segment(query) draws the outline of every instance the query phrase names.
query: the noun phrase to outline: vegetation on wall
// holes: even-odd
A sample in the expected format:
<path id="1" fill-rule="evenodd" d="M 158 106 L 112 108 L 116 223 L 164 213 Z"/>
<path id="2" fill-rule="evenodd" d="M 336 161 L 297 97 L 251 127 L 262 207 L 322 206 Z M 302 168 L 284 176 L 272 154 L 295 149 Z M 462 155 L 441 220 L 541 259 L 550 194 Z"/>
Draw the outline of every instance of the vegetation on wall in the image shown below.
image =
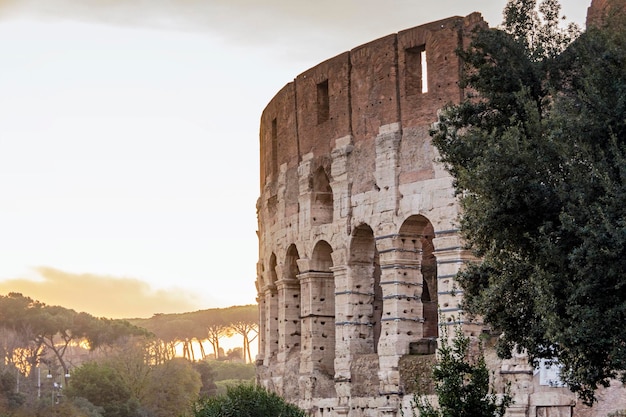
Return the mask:
<path id="1" fill-rule="evenodd" d="M 461 233 L 479 260 L 457 276 L 464 291 L 464 308 L 502 331 L 498 352 L 506 358 L 515 349 L 527 351 L 531 360 L 556 359 L 562 366 L 562 378 L 588 405 L 595 401 L 594 392 L 599 385 L 608 386 L 609 379 L 626 375 L 626 329 L 623 325 L 626 314 L 626 117 L 626 32 L 623 17 L 612 16 L 604 28 L 590 28 L 575 40 L 575 30 L 561 30 L 559 3 L 554 0 L 544 0 L 537 6 L 534 0 L 510 0 L 506 8 L 504 30 L 491 29 L 478 32 L 468 50 L 460 52 L 467 66 L 465 86 L 477 94 L 460 104 L 444 108 L 432 133 L 433 141 L 453 179 L 462 206 Z"/>
<path id="2" fill-rule="evenodd" d="M 472 348 L 469 337 L 464 335 L 460 327 L 456 327 L 454 337 L 449 341 L 446 329 L 442 331 L 441 345 L 438 350 L 438 361 L 432 370 L 432 378 L 435 384 L 434 391 L 438 399 L 438 407 L 434 407 L 425 395 L 418 393 L 414 395 L 414 406 L 420 417 L 503 417 L 507 409 L 512 403 L 509 386 L 499 395 L 494 392 L 494 388 L 490 381 L 490 373 L 480 347 L 472 355 Z"/>

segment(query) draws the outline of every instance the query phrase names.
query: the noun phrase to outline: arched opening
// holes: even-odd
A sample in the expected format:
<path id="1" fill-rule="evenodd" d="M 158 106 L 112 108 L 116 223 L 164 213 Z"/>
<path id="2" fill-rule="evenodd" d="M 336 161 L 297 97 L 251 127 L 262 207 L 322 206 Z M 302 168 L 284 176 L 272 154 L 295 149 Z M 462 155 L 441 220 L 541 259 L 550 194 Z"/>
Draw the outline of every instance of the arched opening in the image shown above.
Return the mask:
<path id="1" fill-rule="evenodd" d="M 324 241 L 319 241 L 315 246 L 312 257 L 312 270 L 319 272 L 331 272 L 331 268 L 333 265 L 332 257 L 331 256 L 332 252 L 332 248 L 328 243 Z"/>
<path id="2" fill-rule="evenodd" d="M 366 224 L 356 227 L 352 235 L 349 264 L 350 272 L 350 290 L 353 294 L 354 311 L 356 315 L 347 319 L 359 323 L 368 323 L 367 327 L 361 328 L 371 330 L 371 334 L 359 334 L 358 337 L 366 343 L 359 349 L 359 353 L 377 353 L 377 347 L 380 336 L 383 305 L 382 292 L 380 284 L 381 274 L 380 261 L 372 229 Z"/>
<path id="3" fill-rule="evenodd" d="M 439 333 L 438 319 L 437 265 L 433 247 L 434 231 L 432 223 L 425 217 L 421 215 L 415 215 L 408 218 L 401 227 L 399 235 L 404 253 L 403 257 L 407 260 L 412 260 L 419 269 L 419 274 L 415 274 L 416 284 L 422 288 L 419 297 L 421 308 L 421 316 L 423 320 L 422 337 L 426 339 L 437 338 Z"/>
<path id="4" fill-rule="evenodd" d="M 312 178 L 312 187 L 311 212 L 311 224 L 315 225 L 331 223 L 333 220 L 333 212 L 334 208 L 332 188 L 331 188 L 327 174 L 321 166 L 314 174 Z"/>

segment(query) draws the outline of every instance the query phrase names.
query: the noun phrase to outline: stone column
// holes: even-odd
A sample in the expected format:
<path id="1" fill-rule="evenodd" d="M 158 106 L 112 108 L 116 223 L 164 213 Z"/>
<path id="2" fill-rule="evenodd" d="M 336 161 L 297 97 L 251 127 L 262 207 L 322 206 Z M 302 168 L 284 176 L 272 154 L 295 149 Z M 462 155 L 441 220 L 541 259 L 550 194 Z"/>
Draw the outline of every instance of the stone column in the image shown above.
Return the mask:
<path id="1" fill-rule="evenodd" d="M 383 304 L 382 327 L 378 350 L 380 365 L 379 377 L 381 394 L 395 394 L 400 393 L 400 378 L 398 364 L 400 357 L 409 353 L 410 342 L 422 339 L 423 311 L 421 300 L 422 289 L 421 258 L 421 239 L 405 238 L 400 235 L 382 236 L 376 240 L 380 257 L 381 273 L 381 286 L 383 294 Z"/>
<path id="2" fill-rule="evenodd" d="M 352 303 L 350 301 L 350 293 L 348 289 L 347 269 L 345 265 L 331 268 L 333 272 L 335 283 L 335 323 L 336 327 L 335 336 L 336 343 L 334 369 L 335 373 L 334 378 L 336 391 L 338 398 L 338 404 L 347 408 L 351 395 L 350 389 L 351 383 L 351 376 L 350 372 L 351 358 L 350 342 L 353 324 L 347 321 L 351 312 Z"/>
<path id="3" fill-rule="evenodd" d="M 272 362 L 276 360 L 276 355 L 278 351 L 278 298 L 276 288 L 274 285 L 268 285 L 264 287 L 265 311 L 265 335 L 264 362 L 266 366 L 269 366 Z"/>
<path id="4" fill-rule="evenodd" d="M 379 191 L 377 195 L 374 211 L 380 213 L 390 211 L 397 211 L 398 205 L 398 153 L 402 135 L 400 122 L 387 125 L 381 126 L 376 141 L 376 170 L 374 174 L 375 180 Z"/>
<path id="5" fill-rule="evenodd" d="M 298 275 L 301 291 L 301 324 L 302 328 L 300 371 L 299 385 L 302 399 L 307 400 L 314 398 L 335 396 L 334 377 L 335 334 L 334 281 L 333 272 L 322 272 L 312 270 L 309 259 L 299 259 L 297 263 L 300 271 L 305 271 Z"/>
<path id="6" fill-rule="evenodd" d="M 335 140 L 336 147 L 331 154 L 332 159 L 331 170 L 331 174 L 332 180 L 330 184 L 334 195 L 334 218 L 336 222 L 339 219 L 345 219 L 346 225 L 346 229 L 348 236 L 351 232 L 351 219 L 352 215 L 351 196 L 351 184 L 348 180 L 348 158 L 353 150 L 352 139 L 352 135 L 343 137 Z"/>
<path id="7" fill-rule="evenodd" d="M 457 230 L 450 230 L 446 231 L 439 231 L 433 240 L 434 252 L 437 262 L 437 274 L 438 298 L 440 314 L 440 326 L 452 326 L 455 324 L 461 324 L 466 333 L 473 333 L 478 336 L 482 330 L 482 324 L 477 322 L 469 322 L 466 316 L 464 317 L 459 305 L 462 300 L 463 294 L 462 290 L 456 282 L 455 277 L 459 270 L 469 261 L 473 259 L 470 252 L 463 248 L 462 242 Z M 448 331 L 449 338 L 453 336 L 453 332 Z"/>
<path id="8" fill-rule="evenodd" d="M 533 368 L 528 362 L 528 357 L 523 353 L 518 353 L 514 352 L 512 358 L 508 359 L 502 361 L 500 372 L 500 376 L 502 379 L 501 384 L 511 383 L 511 390 L 514 402 L 506 411 L 506 417 L 524 417 L 529 415 L 530 402 L 530 398 L 533 393 Z"/>
<path id="9" fill-rule="evenodd" d="M 301 309 L 302 325 L 302 360 L 300 370 L 301 374 L 309 374 L 315 371 L 321 371 L 333 377 L 334 357 L 335 320 L 334 311 L 334 282 L 332 272 L 325 272 L 309 271 L 298 275 L 301 283 L 302 299 Z"/>
<path id="10" fill-rule="evenodd" d="M 290 352 L 300 351 L 301 344 L 300 340 L 301 336 L 300 313 L 300 284 L 298 280 L 290 278 L 288 279 L 281 279 L 276 282 L 280 307 L 278 313 L 279 330 L 278 351 L 278 361 L 284 365 Z"/>
<path id="11" fill-rule="evenodd" d="M 259 294 L 256 299 L 259 307 L 259 334 L 260 336 L 258 342 L 258 353 L 256 359 L 256 363 L 258 367 L 264 364 L 265 354 L 265 321 L 266 313 L 265 298 L 263 295 Z"/>
<path id="12" fill-rule="evenodd" d="M 310 181 L 310 177 L 312 173 L 312 164 L 313 154 L 309 153 L 302 156 L 302 160 L 298 167 L 299 191 L 299 213 L 298 217 L 299 221 L 299 230 L 307 230 L 311 224 L 311 199 L 312 193 Z"/>
<path id="13" fill-rule="evenodd" d="M 261 262 L 257 262 L 256 266 L 257 274 L 257 278 L 255 284 L 257 291 L 257 302 L 259 306 L 259 337 L 258 344 L 259 350 L 257 356 L 257 364 L 265 359 L 265 331 L 267 308 L 265 304 L 265 297 L 263 289 L 264 278 L 263 275 L 263 265 Z"/>

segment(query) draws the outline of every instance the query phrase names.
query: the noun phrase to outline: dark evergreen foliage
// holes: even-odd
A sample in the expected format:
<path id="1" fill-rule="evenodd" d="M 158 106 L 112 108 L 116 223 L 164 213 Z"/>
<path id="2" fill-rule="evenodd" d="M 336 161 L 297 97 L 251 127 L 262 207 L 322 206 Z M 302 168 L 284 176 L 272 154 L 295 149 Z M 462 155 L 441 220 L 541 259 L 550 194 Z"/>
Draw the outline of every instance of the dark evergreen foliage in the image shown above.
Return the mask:
<path id="1" fill-rule="evenodd" d="M 523 21 L 523 7 L 534 9 L 535 1 L 521 0 L 509 2 L 506 24 L 509 31 L 491 30 L 478 32 L 469 50 L 461 52 L 468 66 L 467 87 L 479 94 L 458 105 L 446 107 L 432 133 L 433 141 L 455 181 L 463 212 L 460 222 L 462 235 L 481 261 L 464 270 L 458 277 L 465 294 L 465 309 L 483 316 L 493 327 L 503 331 L 498 351 L 505 357 L 515 348 L 527 350 L 531 359 L 556 358 L 563 366 L 563 380 L 590 405 L 595 399 L 594 390 L 626 371 L 626 250 L 626 31 L 620 22 L 587 31 L 566 48 L 568 38 L 553 25 Z M 558 16 L 557 2 L 549 1 L 548 6 L 549 17 Z M 543 36 L 530 36 L 540 30 Z"/>
<path id="2" fill-rule="evenodd" d="M 276 394 L 268 391 L 261 387 L 249 384 L 236 385 L 238 386 L 229 387 L 225 395 L 209 398 L 200 402 L 196 407 L 194 417 L 265 417 L 269 416 L 282 417 L 307 417 L 306 413 L 294 405 L 288 403 Z"/>

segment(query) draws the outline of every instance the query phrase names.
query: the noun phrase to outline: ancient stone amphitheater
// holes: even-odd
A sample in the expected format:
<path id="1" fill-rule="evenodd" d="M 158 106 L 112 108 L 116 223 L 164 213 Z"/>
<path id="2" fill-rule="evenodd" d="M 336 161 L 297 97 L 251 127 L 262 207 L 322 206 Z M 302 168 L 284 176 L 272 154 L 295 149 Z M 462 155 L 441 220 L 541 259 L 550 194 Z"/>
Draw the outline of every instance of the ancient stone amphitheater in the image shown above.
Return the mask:
<path id="1" fill-rule="evenodd" d="M 450 176 L 437 161 L 437 152 L 431 145 L 429 131 L 442 105 L 459 102 L 466 94 L 459 86 L 461 64 L 454 50 L 468 44 L 472 29 L 487 26 L 479 13 L 429 23 L 378 39 L 327 60 L 303 73 L 277 93 L 262 113 L 260 135 L 261 164 L 258 212 L 260 241 L 257 284 L 261 323 L 257 364 L 258 382 L 318 416 L 390 416 L 411 415 L 409 408 L 416 374 L 428 374 L 441 329 L 459 323 L 468 335 L 479 336 L 484 330 L 482 324 L 465 321 L 458 307 L 463 294 L 454 285 L 454 276 L 470 256 L 461 243 L 455 224 L 459 211 Z M 487 358 L 497 385 L 511 381 L 516 401 L 508 415 L 547 416 L 593 415 L 576 404 L 576 398 L 565 388 L 552 386 L 552 368 L 531 369 L 523 356 L 502 362 L 488 349 Z M 604 8 L 607 0 L 596 2 Z"/>

